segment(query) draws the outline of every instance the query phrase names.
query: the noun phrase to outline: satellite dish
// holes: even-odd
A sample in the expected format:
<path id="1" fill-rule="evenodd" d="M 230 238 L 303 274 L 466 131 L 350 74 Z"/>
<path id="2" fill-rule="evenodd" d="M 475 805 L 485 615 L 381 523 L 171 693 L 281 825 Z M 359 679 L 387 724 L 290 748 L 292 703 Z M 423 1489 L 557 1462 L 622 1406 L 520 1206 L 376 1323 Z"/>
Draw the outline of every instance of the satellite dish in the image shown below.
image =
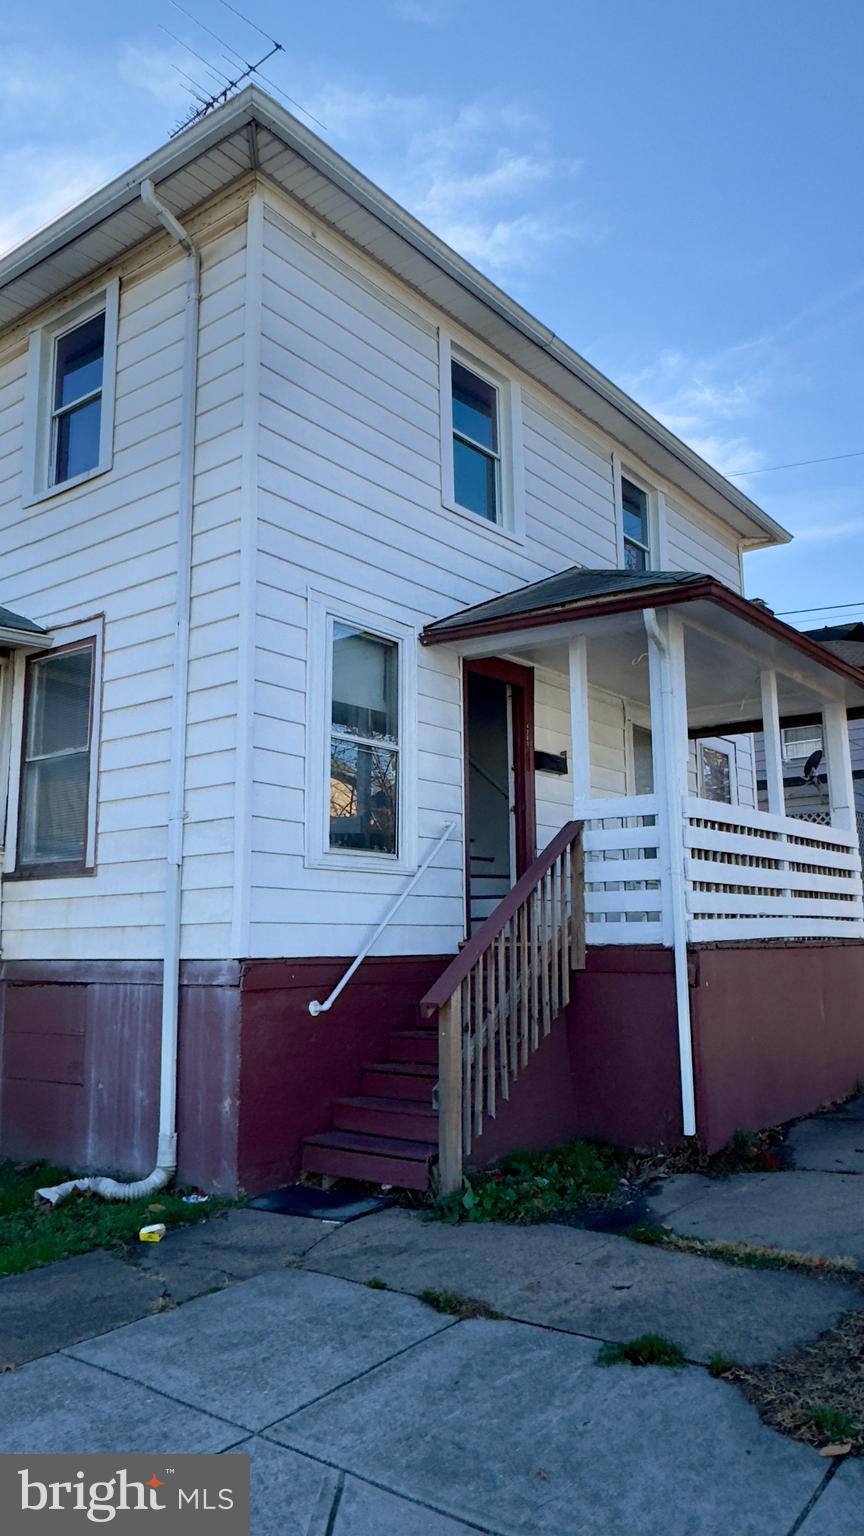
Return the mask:
<path id="1" fill-rule="evenodd" d="M 804 779 L 812 783 L 815 779 L 816 772 L 821 762 L 823 755 L 822 749 L 818 749 L 809 756 L 804 765 L 802 772 Z"/>

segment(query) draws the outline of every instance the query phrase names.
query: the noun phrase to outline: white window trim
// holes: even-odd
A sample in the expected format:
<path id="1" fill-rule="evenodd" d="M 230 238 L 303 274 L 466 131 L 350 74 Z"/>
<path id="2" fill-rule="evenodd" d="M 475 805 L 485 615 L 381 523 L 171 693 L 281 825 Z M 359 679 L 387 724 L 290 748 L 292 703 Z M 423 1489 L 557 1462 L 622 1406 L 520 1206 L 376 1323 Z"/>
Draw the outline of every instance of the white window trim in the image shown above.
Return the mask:
<path id="1" fill-rule="evenodd" d="M 707 747 L 726 756 L 729 764 L 730 787 L 731 799 L 730 804 L 735 805 L 739 803 L 739 791 L 737 767 L 737 752 L 735 742 L 722 738 L 705 738 L 697 739 L 697 785 L 699 798 L 705 798 L 703 791 L 703 769 L 702 748 Z"/>
<path id="2" fill-rule="evenodd" d="M 22 773 L 22 756 L 26 665 L 28 660 L 82 642 L 94 642 L 92 714 L 87 817 L 87 833 L 83 871 L 71 870 L 67 873 L 54 873 L 43 875 L 46 881 L 89 877 L 96 869 L 96 851 L 103 673 L 104 624 L 101 617 L 73 624 L 52 626 L 51 642 L 39 648 L 16 653 L 12 685 L 9 790 L 7 805 L 5 874 L 18 873 L 17 849 Z M 36 866 L 27 865 L 26 872 L 29 880 L 38 881 L 40 877 Z"/>
<path id="3" fill-rule="evenodd" d="M 520 384 L 502 373 L 485 359 L 465 348 L 449 333 L 439 329 L 439 386 L 442 507 L 448 512 L 468 520 L 476 528 L 482 528 L 492 536 L 521 544 L 525 542 L 523 449 L 522 444 L 522 402 Z M 494 523 L 455 501 L 452 442 L 453 426 L 451 364 L 455 360 L 496 388 L 499 407 L 499 521 Z"/>
<path id="4" fill-rule="evenodd" d="M 413 873 L 417 866 L 417 629 L 311 589 L 308 595 L 308 647 L 305 860 L 306 867 L 352 870 L 372 870 L 392 874 Z M 375 635 L 398 642 L 398 692 L 399 734 L 397 853 L 393 855 L 329 848 L 329 828 L 330 698 L 332 679 L 330 640 L 333 622 L 352 623 Z"/>
<path id="5" fill-rule="evenodd" d="M 624 532 L 622 479 L 626 478 L 644 492 L 648 499 L 649 545 L 647 570 L 664 570 L 667 564 L 666 547 L 666 513 L 665 498 L 662 490 L 626 461 L 622 462 L 620 455 L 613 452 L 612 457 L 616 544 L 619 569 L 625 569 L 625 537 Z"/>
<path id="6" fill-rule="evenodd" d="M 25 432 L 23 450 L 24 478 L 23 507 L 62 495 L 112 468 L 119 303 L 119 279 L 115 279 L 71 309 L 66 310 L 30 333 L 25 398 Z M 56 340 L 63 334 L 103 311 L 105 315 L 105 330 L 101 403 L 99 463 L 89 470 L 56 484 L 50 482 L 51 454 L 52 394 Z"/>

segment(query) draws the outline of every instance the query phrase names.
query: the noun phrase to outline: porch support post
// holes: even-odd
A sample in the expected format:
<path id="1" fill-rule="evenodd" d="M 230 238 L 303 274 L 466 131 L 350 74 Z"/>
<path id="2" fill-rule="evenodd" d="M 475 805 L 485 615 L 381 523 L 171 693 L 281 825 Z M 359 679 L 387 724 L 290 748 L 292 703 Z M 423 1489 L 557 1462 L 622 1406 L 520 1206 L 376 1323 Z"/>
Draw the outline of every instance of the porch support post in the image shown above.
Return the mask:
<path id="1" fill-rule="evenodd" d="M 571 763 L 573 810 L 575 818 L 583 813 L 584 802 L 590 798 L 590 738 L 587 659 L 587 640 L 584 635 L 571 639 L 569 647 L 569 679 L 571 734 Z"/>
<path id="2" fill-rule="evenodd" d="M 683 1132 L 688 1137 L 696 1134 L 695 1092 L 687 944 L 688 930 L 686 889 L 683 800 L 687 790 L 689 756 L 683 623 L 672 610 L 659 617 L 653 609 L 643 610 L 649 648 L 649 675 L 654 782 L 663 829 L 662 872 L 664 927 L 674 951 L 674 960 Z"/>
<path id="3" fill-rule="evenodd" d="M 772 668 L 760 672 L 763 735 L 765 756 L 767 800 L 769 813 L 780 816 L 786 813 L 781 736 L 776 673 Z"/>
<path id="4" fill-rule="evenodd" d="M 824 745 L 828 777 L 831 815 L 831 824 L 855 834 L 856 830 L 856 816 L 847 713 L 844 704 L 833 702 L 824 702 L 822 712 Z"/>

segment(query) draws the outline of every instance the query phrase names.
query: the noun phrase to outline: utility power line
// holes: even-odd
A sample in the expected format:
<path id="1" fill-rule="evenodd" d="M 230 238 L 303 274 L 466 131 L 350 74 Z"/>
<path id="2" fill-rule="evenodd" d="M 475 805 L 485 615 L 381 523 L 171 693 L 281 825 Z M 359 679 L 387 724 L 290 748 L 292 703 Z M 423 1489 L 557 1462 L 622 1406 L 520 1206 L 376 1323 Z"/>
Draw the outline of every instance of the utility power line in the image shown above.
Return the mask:
<path id="1" fill-rule="evenodd" d="M 796 461 L 779 465 L 736 471 L 724 471 L 726 478 L 742 477 L 754 474 L 760 474 L 782 470 L 849 459 L 859 457 L 864 457 L 864 450 L 857 450 L 851 452 L 818 458 L 814 458 L 803 461 Z"/>

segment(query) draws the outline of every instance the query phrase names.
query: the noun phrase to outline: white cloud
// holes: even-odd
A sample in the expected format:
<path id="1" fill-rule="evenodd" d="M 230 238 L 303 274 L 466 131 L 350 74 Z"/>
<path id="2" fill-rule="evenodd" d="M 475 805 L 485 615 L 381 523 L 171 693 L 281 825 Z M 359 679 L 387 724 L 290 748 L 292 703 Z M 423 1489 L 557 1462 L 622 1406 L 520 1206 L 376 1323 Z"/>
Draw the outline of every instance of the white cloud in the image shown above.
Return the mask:
<path id="1" fill-rule="evenodd" d="M 102 153 L 85 149 L 79 151 L 18 150 L 0 154 L 0 184 L 3 188 L 3 199 L 0 205 L 0 254 L 16 245 L 43 226 L 83 200 L 117 173 L 117 166 Z"/>
<path id="2" fill-rule="evenodd" d="M 451 115 L 440 100 L 427 96 L 383 95 L 330 82 L 308 104 L 327 126 L 328 137 L 353 161 L 442 238 L 470 260 L 499 275 L 535 267 L 552 245 L 597 237 L 574 207 L 572 182 L 579 172 L 579 161 L 556 154 L 544 119 L 518 102 L 481 98 L 463 104 Z"/>
<path id="3" fill-rule="evenodd" d="M 440 19 L 440 13 L 435 10 L 434 6 L 421 3 L 421 0 L 394 0 L 393 10 L 402 19 L 426 26 L 436 26 Z"/>
<path id="4" fill-rule="evenodd" d="M 758 344 L 745 343 L 702 358 L 671 350 L 664 351 L 655 363 L 623 377 L 623 386 L 648 410 L 715 467 L 724 473 L 756 470 L 764 464 L 764 454 L 751 442 L 747 428 L 773 386 L 772 376 Z"/>

